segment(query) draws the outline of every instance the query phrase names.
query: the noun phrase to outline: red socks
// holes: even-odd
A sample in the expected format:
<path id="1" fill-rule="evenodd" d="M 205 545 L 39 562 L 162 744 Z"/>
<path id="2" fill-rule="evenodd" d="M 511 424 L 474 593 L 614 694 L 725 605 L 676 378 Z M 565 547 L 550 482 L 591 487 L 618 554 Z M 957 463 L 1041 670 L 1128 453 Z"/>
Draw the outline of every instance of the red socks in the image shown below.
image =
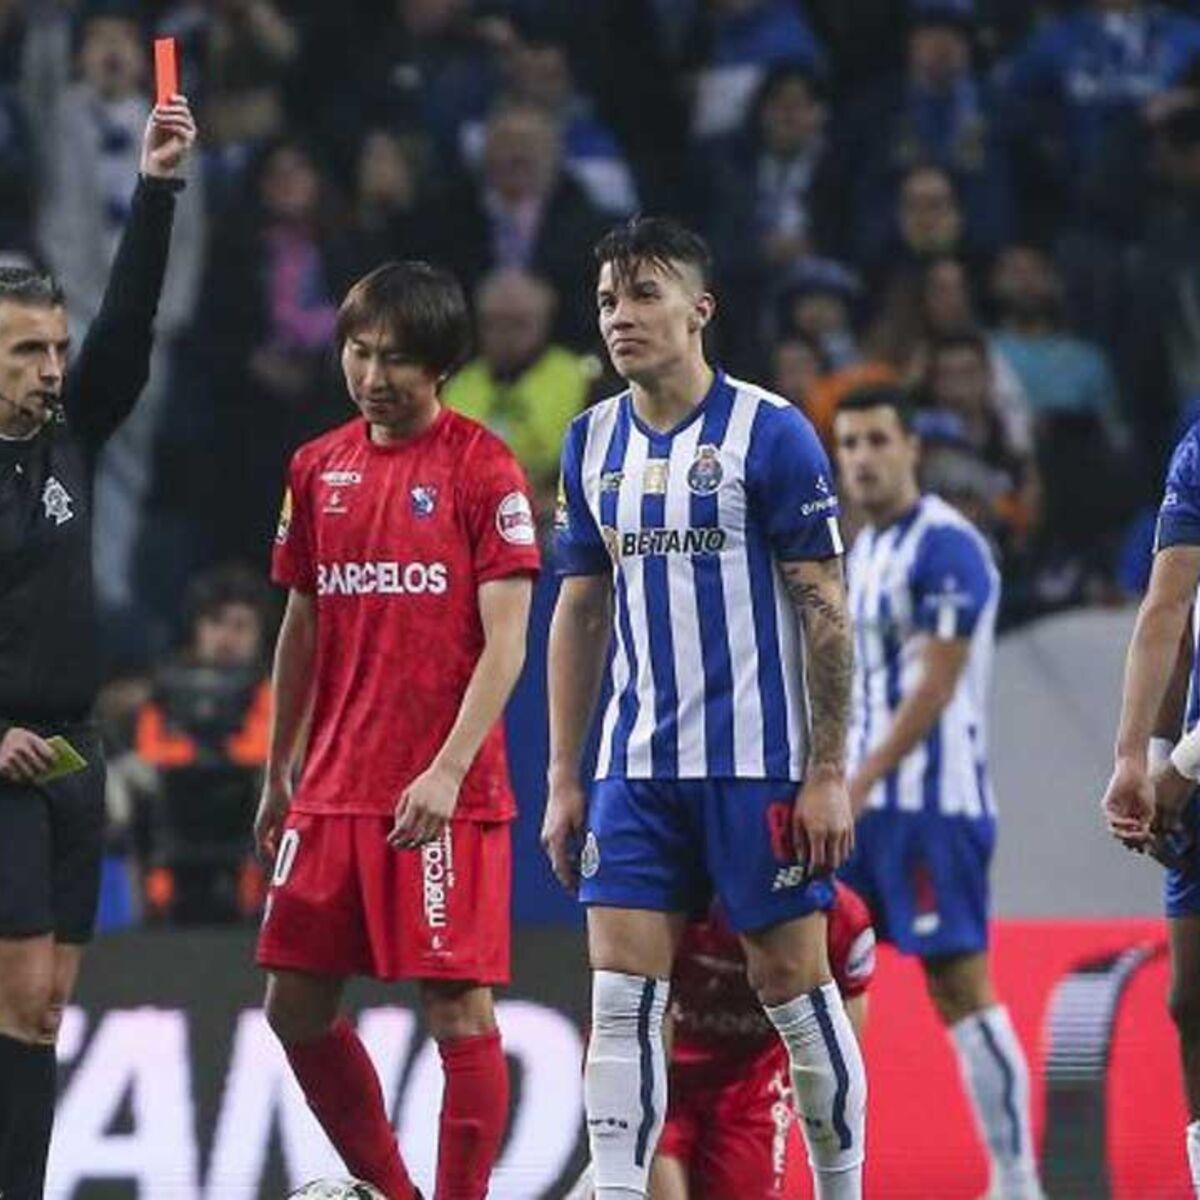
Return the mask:
<path id="1" fill-rule="evenodd" d="M 436 1200 L 482 1200 L 487 1194 L 489 1178 L 501 1147 L 508 1117 L 509 1089 L 508 1071 L 498 1030 L 484 1035 L 449 1040 L 438 1043 L 446 1080 L 440 1123 Z"/>
<path id="2" fill-rule="evenodd" d="M 383 1095 L 375 1069 L 360 1039 L 346 1020 L 340 1018 L 323 1037 L 315 1041 L 285 1045 L 286 1054 L 309 1105 L 353 1176 L 375 1185 L 391 1200 L 415 1200 L 417 1193 L 402 1162 L 393 1129 L 388 1121 Z"/>

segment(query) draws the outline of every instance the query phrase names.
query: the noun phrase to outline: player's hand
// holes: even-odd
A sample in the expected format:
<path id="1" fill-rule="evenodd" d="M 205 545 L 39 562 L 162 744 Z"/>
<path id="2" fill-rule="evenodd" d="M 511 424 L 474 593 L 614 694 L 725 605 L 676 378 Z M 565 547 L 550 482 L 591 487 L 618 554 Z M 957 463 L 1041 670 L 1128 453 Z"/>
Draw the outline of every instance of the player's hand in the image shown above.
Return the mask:
<path id="1" fill-rule="evenodd" d="M 269 774 L 264 782 L 253 830 L 256 856 L 265 863 L 273 863 L 291 803 L 291 788 L 287 779 L 272 779 Z"/>
<path id="2" fill-rule="evenodd" d="M 574 892 L 578 889 L 579 873 L 578 850 L 586 818 L 586 793 L 577 778 L 558 778 L 552 775 L 541 834 L 541 844 L 548 857 L 555 876 L 566 890 Z"/>
<path id="3" fill-rule="evenodd" d="M 30 782 L 53 765 L 55 757 L 53 748 L 42 737 L 27 729 L 12 726 L 0 740 L 0 778 L 17 783 Z"/>
<path id="4" fill-rule="evenodd" d="M 828 874 L 838 869 L 848 858 L 854 847 L 854 818 L 845 779 L 841 771 L 828 767 L 816 767 L 802 786 L 793 809 L 793 833 L 797 854 L 807 864 L 810 875 Z"/>
<path id="5" fill-rule="evenodd" d="M 1129 848 L 1141 850 L 1151 843 L 1153 837 L 1151 828 L 1155 809 L 1155 790 L 1144 767 L 1128 759 L 1118 759 L 1102 800 L 1102 806 L 1109 832 Z"/>
<path id="6" fill-rule="evenodd" d="M 434 765 L 415 779 L 404 792 L 396 807 L 394 826 L 387 838 L 389 845 L 396 849 L 413 849 L 437 840 L 442 836 L 454 812 L 462 779 L 445 768 Z"/>
<path id="7" fill-rule="evenodd" d="M 188 156 L 197 136 L 196 126 L 187 99 L 178 94 L 167 102 L 154 107 L 147 122 L 143 139 L 140 170 L 143 175 L 161 178 L 174 177 Z"/>

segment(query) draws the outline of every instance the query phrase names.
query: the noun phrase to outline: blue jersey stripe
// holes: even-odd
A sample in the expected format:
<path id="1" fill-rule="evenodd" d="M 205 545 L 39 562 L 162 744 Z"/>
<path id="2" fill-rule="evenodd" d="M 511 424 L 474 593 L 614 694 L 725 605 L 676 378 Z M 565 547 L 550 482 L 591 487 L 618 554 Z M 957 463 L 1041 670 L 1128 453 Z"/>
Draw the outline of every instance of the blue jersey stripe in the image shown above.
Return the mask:
<path id="1" fill-rule="evenodd" d="M 900 653 L 902 649 L 897 638 L 890 597 L 882 591 L 879 597 L 879 612 L 882 648 L 885 661 L 886 677 L 885 694 L 889 714 L 893 716 L 901 704 Z M 889 808 L 894 808 L 898 805 L 899 789 L 899 768 L 890 772 L 885 779 L 886 802 Z"/>
<path id="2" fill-rule="evenodd" d="M 787 726 L 787 702 L 783 674 L 784 666 L 777 651 L 780 645 L 775 603 L 775 566 L 764 530 L 748 524 L 746 532 L 746 553 L 749 570 L 752 609 L 758 653 L 758 684 L 761 702 L 764 770 L 767 778 L 787 778 L 790 773 L 790 744 Z M 798 669 L 799 664 L 787 664 L 788 669 Z M 763 652 L 769 648 L 775 648 L 775 653 Z"/>
<path id="3" fill-rule="evenodd" d="M 656 778 L 670 778 L 678 773 L 678 694 L 675 668 L 667 558 L 660 555 L 646 557 L 643 564 L 645 609 L 654 691 L 655 725 L 651 738 L 652 770 Z M 641 514 L 643 528 L 662 528 L 665 523 L 665 494 L 643 493 Z M 651 443 L 647 462 L 662 461 L 670 456 L 670 443 L 656 438 Z"/>
<path id="4" fill-rule="evenodd" d="M 690 560 L 697 594 L 697 606 L 701 640 L 704 650 L 703 664 L 705 696 L 705 744 L 710 776 L 720 778 L 735 775 L 734 739 L 733 680 L 721 561 L 718 555 L 696 555 Z M 735 396 L 733 388 L 722 379 L 720 389 L 710 398 L 699 438 L 702 445 L 721 445 L 724 441 Z M 703 494 L 692 492 L 689 503 L 691 525 L 698 528 L 719 528 L 719 499 L 715 493 Z"/>
<path id="5" fill-rule="evenodd" d="M 617 720 L 612 732 L 611 761 L 610 770 L 619 775 L 626 771 L 628 742 L 637 718 L 639 707 L 637 682 L 638 668 L 636 650 L 633 642 L 627 591 L 622 573 L 616 571 L 617 618 L 629 672 L 627 681 L 617 702 Z M 603 471 L 607 473 L 621 471 L 628 446 L 630 427 L 627 396 L 621 400 L 619 413 L 605 453 Z M 599 497 L 600 521 L 602 528 L 615 529 L 617 525 L 618 492 L 602 488 Z"/>
<path id="6" fill-rule="evenodd" d="M 926 759 L 922 782 L 923 804 L 925 811 L 935 813 L 939 810 L 941 783 L 942 749 L 942 733 L 940 715 L 933 725 L 925 740 Z"/>

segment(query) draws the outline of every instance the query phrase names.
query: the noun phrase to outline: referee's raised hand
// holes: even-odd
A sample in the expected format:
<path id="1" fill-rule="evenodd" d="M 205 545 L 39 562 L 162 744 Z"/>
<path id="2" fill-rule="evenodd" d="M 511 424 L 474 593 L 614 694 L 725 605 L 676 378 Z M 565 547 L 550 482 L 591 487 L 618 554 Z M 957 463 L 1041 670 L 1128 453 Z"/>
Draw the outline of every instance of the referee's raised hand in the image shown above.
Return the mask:
<path id="1" fill-rule="evenodd" d="M 0 779 L 18 783 L 31 781 L 54 763 L 54 751 L 45 740 L 32 731 L 14 726 L 7 730 L 0 742 Z"/>
<path id="2" fill-rule="evenodd" d="M 172 178 L 178 173 L 196 140 L 197 130 L 187 99 L 178 94 L 167 102 L 154 107 L 147 122 L 143 139 L 140 170 L 143 175 L 159 178 Z"/>

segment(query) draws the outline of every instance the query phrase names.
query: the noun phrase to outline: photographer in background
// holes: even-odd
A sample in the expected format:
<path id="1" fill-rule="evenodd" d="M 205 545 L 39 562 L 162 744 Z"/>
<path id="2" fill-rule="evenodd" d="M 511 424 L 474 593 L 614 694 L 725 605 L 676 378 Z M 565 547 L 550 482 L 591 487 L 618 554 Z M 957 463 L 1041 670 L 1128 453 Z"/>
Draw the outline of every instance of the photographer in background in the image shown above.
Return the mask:
<path id="1" fill-rule="evenodd" d="M 227 564 L 195 579 L 187 599 L 188 635 L 183 649 L 156 670 L 151 696 L 135 713 L 132 748 L 112 765 L 115 789 L 121 797 L 115 807 L 128 813 L 146 918 L 181 923 L 223 922 L 258 916 L 264 883 L 252 855 L 247 832 L 255 809 L 265 755 L 270 703 L 266 669 L 271 596 L 262 580 L 246 567 Z"/>

